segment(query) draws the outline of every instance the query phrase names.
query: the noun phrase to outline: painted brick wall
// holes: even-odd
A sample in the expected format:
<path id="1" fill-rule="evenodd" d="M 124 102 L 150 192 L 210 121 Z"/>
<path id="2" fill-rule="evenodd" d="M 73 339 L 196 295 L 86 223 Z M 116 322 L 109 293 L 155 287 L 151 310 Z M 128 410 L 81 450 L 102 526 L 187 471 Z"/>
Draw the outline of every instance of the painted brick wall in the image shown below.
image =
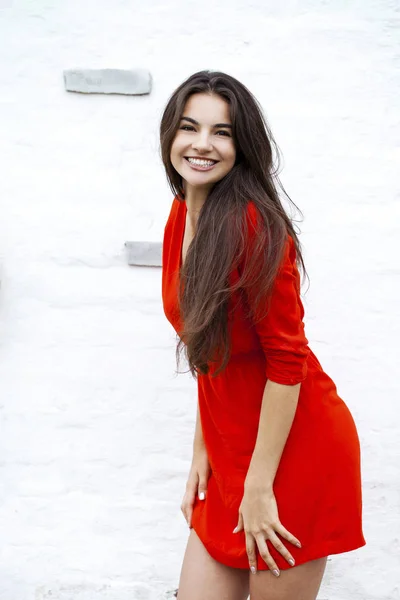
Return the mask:
<path id="1" fill-rule="evenodd" d="M 362 442 L 366 548 L 330 560 L 320 598 L 328 600 L 399 600 L 399 528 L 400 432 L 398 403 L 399 277 L 398 245 L 399 223 L 398 168 L 400 123 L 398 107 L 400 12 L 395 0 L 332 1 L 220 0 L 213 6 L 193 1 L 79 0 L 0 0 L 0 165 L 0 545 L 0 600 L 160 600 L 176 587 L 187 531 L 179 506 L 189 465 L 196 396 L 195 383 L 186 375 L 174 376 L 174 333 L 162 314 L 159 270 L 128 267 L 124 250 L 125 240 L 160 240 L 172 199 L 163 174 L 158 151 L 158 121 L 169 94 L 189 74 L 203 68 L 223 69 L 242 80 L 260 99 L 285 158 L 282 180 L 306 217 L 300 225 L 311 286 L 304 296 L 307 334 L 312 347 L 354 414 Z M 64 92 L 62 69 L 78 67 L 149 68 L 155 80 L 152 95 L 143 97 L 91 96 Z"/>

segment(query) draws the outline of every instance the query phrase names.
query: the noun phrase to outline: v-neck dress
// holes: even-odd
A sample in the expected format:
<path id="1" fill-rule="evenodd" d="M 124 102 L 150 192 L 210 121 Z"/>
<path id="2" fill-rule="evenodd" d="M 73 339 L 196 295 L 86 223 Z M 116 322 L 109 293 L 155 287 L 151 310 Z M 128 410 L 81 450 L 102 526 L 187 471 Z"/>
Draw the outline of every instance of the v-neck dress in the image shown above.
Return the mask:
<path id="1" fill-rule="evenodd" d="M 349 409 L 339 396 L 334 382 L 325 372 L 308 344 L 303 325 L 304 311 L 300 296 L 300 277 L 296 264 L 296 249 L 289 235 L 285 255 L 274 284 L 270 307 L 266 317 L 252 321 L 248 316 L 249 297 L 233 293 L 228 310 L 228 324 L 231 342 L 231 356 L 227 367 L 216 377 L 211 376 L 216 370 L 211 363 L 208 375 L 199 375 L 197 381 L 199 406 L 202 430 L 211 468 L 206 500 L 195 500 L 192 525 L 210 555 L 226 566 L 249 569 L 244 533 L 232 533 L 238 521 L 238 511 L 243 496 L 245 479 L 256 440 L 263 394 L 267 379 L 285 385 L 301 384 L 297 409 L 273 485 L 281 523 L 302 542 L 301 550 L 285 541 L 298 565 L 310 560 L 359 548 L 365 544 L 362 529 L 362 507 L 359 441 L 355 424 Z M 162 298 L 165 315 L 179 336 L 182 325 L 178 302 L 179 274 L 182 262 L 181 256 L 187 210 L 185 202 L 175 196 L 164 231 L 162 258 Z M 280 570 L 291 567 L 268 541 L 270 551 Z M 246 214 L 250 225 L 258 220 L 256 205 L 249 201 Z M 258 556 L 258 569 L 267 570 L 267 564 Z M 231 282 L 239 275 L 231 271 Z"/>

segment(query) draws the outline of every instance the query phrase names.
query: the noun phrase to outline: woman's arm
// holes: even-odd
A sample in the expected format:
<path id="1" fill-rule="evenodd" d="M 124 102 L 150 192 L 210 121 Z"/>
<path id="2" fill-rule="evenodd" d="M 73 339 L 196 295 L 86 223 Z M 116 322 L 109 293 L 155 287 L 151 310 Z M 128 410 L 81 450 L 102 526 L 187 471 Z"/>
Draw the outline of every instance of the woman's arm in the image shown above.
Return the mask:
<path id="1" fill-rule="evenodd" d="M 239 521 L 234 533 L 244 530 L 246 539 L 246 547 L 251 571 L 255 574 L 257 567 L 257 549 L 273 574 L 279 576 L 280 572 L 269 551 L 266 541 L 267 539 L 292 567 L 295 563 L 292 554 L 277 535 L 300 548 L 302 543 L 292 534 L 288 531 L 280 521 L 277 505 L 273 489 L 273 484 L 283 450 L 293 422 L 297 406 L 301 383 L 293 385 L 285 385 L 268 380 L 265 387 L 260 415 L 257 439 L 248 471 L 244 486 L 244 493 L 239 510 Z"/>
<path id="2" fill-rule="evenodd" d="M 245 487 L 260 488 L 267 490 L 272 490 L 274 480 L 282 453 L 292 425 L 297 406 L 301 384 L 291 385 L 284 385 L 268 380 L 265 387 L 263 397 L 256 443 L 245 482 Z"/>
<path id="3" fill-rule="evenodd" d="M 203 450 L 205 447 L 203 435 L 202 431 L 200 414 L 199 410 L 199 406 L 197 404 L 197 411 L 195 429 L 194 439 L 193 444 L 193 449 L 195 453 L 198 450 Z"/>
<path id="4" fill-rule="evenodd" d="M 208 480 L 211 472 L 202 431 L 199 408 L 197 405 L 197 412 L 193 445 L 193 454 L 192 463 L 186 485 L 186 490 L 181 505 L 182 512 L 188 524 L 189 528 L 191 528 L 192 515 L 196 496 L 203 502 L 206 497 Z"/>
<path id="5" fill-rule="evenodd" d="M 239 520 L 235 532 L 244 530 L 250 569 L 255 573 L 257 566 L 257 551 L 273 573 L 279 577 L 279 570 L 269 550 L 271 544 L 293 567 L 294 559 L 282 539 L 301 548 L 300 541 L 281 524 L 273 487 L 280 460 L 295 416 L 301 384 L 307 376 L 309 350 L 303 322 L 304 312 L 300 295 L 300 277 L 296 262 L 296 248 L 293 240 L 288 234 L 281 263 L 272 289 L 268 313 L 262 307 L 255 306 L 254 293 L 246 293 L 247 302 L 252 311 L 254 327 L 265 355 L 266 362 L 265 371 L 266 379 L 261 408 L 256 442 L 246 477 L 243 496 L 239 511 Z M 247 229 L 248 252 L 244 254 L 242 269 L 246 268 L 246 259 L 253 250 L 259 215 L 257 209 L 249 202 L 248 217 L 253 226 Z"/>

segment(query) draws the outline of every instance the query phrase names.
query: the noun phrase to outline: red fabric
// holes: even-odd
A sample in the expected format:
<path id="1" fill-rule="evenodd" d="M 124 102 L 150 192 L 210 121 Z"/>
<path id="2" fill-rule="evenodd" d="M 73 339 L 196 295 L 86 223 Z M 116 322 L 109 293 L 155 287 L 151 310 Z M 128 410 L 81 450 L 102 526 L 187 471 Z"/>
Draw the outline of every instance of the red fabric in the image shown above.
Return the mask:
<path id="1" fill-rule="evenodd" d="M 282 263 L 274 284 L 270 308 L 268 314 L 262 318 L 262 307 L 256 310 L 251 298 L 246 296 L 248 305 L 250 303 L 255 313 L 253 323 L 266 359 L 266 378 L 281 384 L 292 385 L 304 381 L 307 374 L 307 359 L 309 354 L 308 341 L 305 336 L 303 322 L 304 312 L 300 297 L 300 276 L 295 263 L 296 251 L 292 238 L 288 236 Z M 247 213 L 247 227 L 248 245 L 245 257 L 240 263 L 238 268 L 242 273 L 248 259 L 248 253 L 253 251 L 254 239 L 260 221 L 254 204 L 249 201 Z M 232 281 L 237 274 L 232 273 Z"/>
<path id="2" fill-rule="evenodd" d="M 300 278 L 295 261 L 296 255 L 293 241 L 289 235 L 283 261 L 274 285 L 270 309 L 266 317 L 260 321 L 248 317 L 250 297 L 232 297 L 232 307 L 228 315 L 232 348 L 231 358 L 226 369 L 219 376 L 203 375 L 198 376 L 198 397 L 203 434 L 211 466 L 207 497 L 205 501 L 196 500 L 192 522 L 194 528 L 211 556 L 228 566 L 248 569 L 244 532 L 233 534 L 238 518 L 238 510 L 243 494 L 243 485 L 256 440 L 262 397 L 267 379 L 283 384 L 291 385 L 301 382 L 299 401 L 293 424 L 281 458 L 274 485 L 281 523 L 303 542 L 301 550 L 288 544 L 297 564 L 332 554 L 353 550 L 365 544 L 362 529 L 362 510 L 359 439 L 352 416 L 344 401 L 338 396 L 335 384 L 325 372 L 308 345 L 303 324 L 304 311 L 300 296 Z M 177 299 L 181 253 L 186 215 L 186 204 L 175 197 L 164 232 L 162 283 L 162 295 L 165 314 L 177 332 L 181 329 Z M 280 569 L 291 568 L 268 541 L 268 546 Z M 257 218 L 256 207 L 250 201 L 247 212 L 249 222 L 254 223 Z M 258 569 L 268 569 L 259 556 Z M 249 228 L 249 246 L 252 242 L 251 233 L 255 228 Z"/>

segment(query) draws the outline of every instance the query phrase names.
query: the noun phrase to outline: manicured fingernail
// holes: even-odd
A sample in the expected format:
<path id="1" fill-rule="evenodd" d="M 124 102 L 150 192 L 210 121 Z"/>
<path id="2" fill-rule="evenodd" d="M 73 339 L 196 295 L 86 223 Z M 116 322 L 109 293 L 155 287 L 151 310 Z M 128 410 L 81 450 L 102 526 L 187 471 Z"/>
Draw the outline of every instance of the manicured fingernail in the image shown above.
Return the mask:
<path id="1" fill-rule="evenodd" d="M 301 542 L 296 542 L 295 546 L 296 545 L 299 549 L 300 548 L 302 547 L 300 543 Z"/>
<path id="2" fill-rule="evenodd" d="M 251 566 L 250 569 L 252 574 L 256 574 L 256 568 L 253 566 Z"/>
<path id="3" fill-rule="evenodd" d="M 200 500 L 204 500 L 205 498 L 205 494 L 204 492 L 200 492 L 199 494 L 199 498 Z"/>
<path id="4" fill-rule="evenodd" d="M 277 577 L 279 577 L 280 573 L 277 569 L 275 569 L 271 572 Z"/>
<path id="5" fill-rule="evenodd" d="M 233 533 L 237 533 L 238 529 L 238 527 L 237 525 L 233 531 Z"/>
<path id="6" fill-rule="evenodd" d="M 293 559 L 289 559 L 289 561 L 288 561 L 291 566 L 294 566 L 295 562 Z"/>

